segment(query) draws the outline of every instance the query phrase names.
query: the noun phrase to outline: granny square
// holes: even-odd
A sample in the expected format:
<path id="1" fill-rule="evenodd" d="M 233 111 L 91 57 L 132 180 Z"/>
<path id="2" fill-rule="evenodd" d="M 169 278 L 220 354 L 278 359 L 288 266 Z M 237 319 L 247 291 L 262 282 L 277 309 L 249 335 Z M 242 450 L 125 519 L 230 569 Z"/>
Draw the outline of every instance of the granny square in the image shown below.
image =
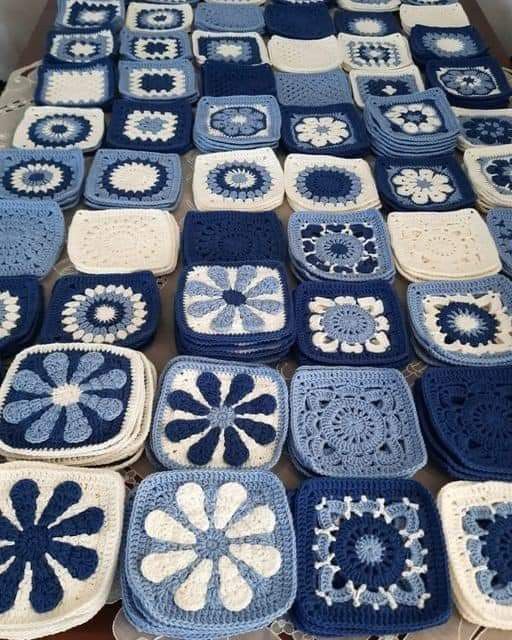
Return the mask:
<path id="1" fill-rule="evenodd" d="M 348 77 L 340 68 L 320 73 L 297 73 L 275 72 L 275 80 L 277 88 L 277 99 L 281 105 L 304 107 L 310 106 L 314 107 L 327 106 L 352 102 L 352 96 Z"/>
<path id="2" fill-rule="evenodd" d="M 151 31 L 156 33 L 164 31 L 179 29 L 186 31 L 190 29 L 193 19 L 193 10 L 190 4 L 172 4 L 174 5 L 146 2 L 130 2 L 127 9 L 125 26 L 128 30 L 135 31 Z"/>
<path id="3" fill-rule="evenodd" d="M 334 18 L 334 24 L 337 32 L 342 32 L 348 34 L 362 36 L 386 36 L 400 31 L 400 25 L 398 21 L 391 12 L 377 12 L 355 11 L 342 10 L 335 13 Z"/>
<path id="4" fill-rule="evenodd" d="M 357 12 L 365 12 L 369 11 L 376 12 L 392 12 L 397 10 L 402 0 L 337 0 L 338 6 L 344 10 L 347 10 Z"/>
<path id="5" fill-rule="evenodd" d="M 510 365 L 512 361 L 512 285 L 509 279 L 500 275 L 485 278 L 456 282 L 434 282 L 413 284 L 408 287 L 407 302 L 413 330 L 420 347 L 435 359 L 448 364 L 482 366 Z"/>
<path id="6" fill-rule="evenodd" d="M 342 65 L 346 70 L 359 69 L 396 69 L 413 64 L 407 40 L 403 35 L 396 33 L 385 36 L 360 36 L 341 33 L 337 36 L 342 57 Z"/>
<path id="7" fill-rule="evenodd" d="M 182 173 L 180 159 L 176 154 L 123 150 L 112 150 L 100 149 L 95 156 L 86 181 L 84 196 L 88 204 L 94 208 L 113 207 L 134 207 L 139 208 L 148 206 L 170 210 L 175 208 L 179 200 L 182 188 Z"/>
<path id="8" fill-rule="evenodd" d="M 473 186 L 478 196 L 479 202 L 483 210 L 496 207 L 507 207 L 512 206 L 512 176 L 511 172 L 512 162 L 512 145 L 500 145 L 496 146 L 487 146 L 469 149 L 464 154 L 464 163 Z"/>
<path id="9" fill-rule="evenodd" d="M 0 597 L 0 633 L 5 637 L 31 639 L 66 630 L 92 618 L 106 603 L 116 570 L 123 523 L 125 490 L 122 477 L 111 470 L 70 469 L 59 465 L 23 462 L 3 464 L 0 471 L 0 490 L 2 497 L 2 545 L 5 560 L 2 575 L 4 585 Z"/>
<path id="10" fill-rule="evenodd" d="M 298 456 L 299 462 L 316 474 L 337 477 L 410 477 L 426 464 L 427 455 L 409 386 L 401 373 L 393 369 L 355 368 L 300 367 L 293 376 L 291 386 L 291 437 L 294 454 Z"/>
<path id="11" fill-rule="evenodd" d="M 226 62 L 212 60 L 208 60 L 201 66 L 202 80 L 202 92 L 204 96 L 258 95 L 276 95 L 276 86 L 272 68 L 269 64 L 245 65 L 240 63 L 234 64 Z"/>
<path id="12" fill-rule="evenodd" d="M 450 588 L 445 547 L 439 516 L 430 493 L 416 481 L 404 479 L 344 479 L 322 478 L 304 482 L 295 495 L 293 510 L 297 538 L 298 594 L 292 612 L 302 631 L 318 636 L 401 634 L 443 624 L 451 615 Z"/>
<path id="13" fill-rule="evenodd" d="M 485 218 L 490 232 L 496 244 L 503 266 L 504 273 L 512 274 L 512 209 L 492 209 Z"/>
<path id="14" fill-rule="evenodd" d="M 427 61 L 433 59 L 440 59 L 453 61 L 458 58 L 472 58 L 486 55 L 488 48 L 477 29 L 471 26 L 461 27 L 431 27 L 418 24 L 412 28 L 410 39 L 410 45 L 414 58 L 420 61 Z"/>
<path id="15" fill-rule="evenodd" d="M 158 399 L 153 418 L 151 440 L 152 450 L 160 463 L 166 468 L 233 468 L 254 469 L 271 468 L 278 461 L 287 432 L 288 420 L 288 394 L 285 380 L 276 370 L 266 366 L 226 362 L 190 357 L 178 357 L 170 362 L 160 382 Z"/>
<path id="16" fill-rule="evenodd" d="M 64 30 L 54 29 L 48 33 L 47 40 L 47 50 L 48 54 L 57 60 L 69 63 L 82 63 L 93 62 L 112 55 L 114 51 L 114 40 L 112 32 L 108 29 L 93 30 L 83 29 Z"/>
<path id="17" fill-rule="evenodd" d="M 422 77 L 418 68 L 414 65 L 410 65 L 397 70 L 391 69 L 351 70 L 349 76 L 355 103 L 360 107 L 364 108 L 368 98 L 373 97 L 388 97 L 413 94 L 424 90 L 425 89 Z"/>
<path id="18" fill-rule="evenodd" d="M 160 316 L 160 301 L 159 290 L 155 278 L 151 272 L 142 271 L 128 274 L 94 275 L 72 275 L 59 278 L 54 285 L 39 338 L 39 343 L 55 343 L 76 342 L 114 344 L 125 347 L 140 348 L 149 343 L 155 334 Z"/>
<path id="19" fill-rule="evenodd" d="M 327 6 L 323 3 L 309 4 L 300 4 L 291 9 L 285 2 L 266 5 L 264 14 L 266 27 L 269 34 L 292 38 L 309 40 L 324 38 L 334 34 L 334 25 Z"/>
<path id="20" fill-rule="evenodd" d="M 469 179 L 454 156 L 438 156 L 427 158 L 392 158 L 378 157 L 374 166 L 374 172 L 378 190 L 388 206 L 392 209 L 410 211 L 420 210 L 427 211 L 446 211 L 472 206 L 475 202 L 475 195 Z"/>
<path id="21" fill-rule="evenodd" d="M 25 111 L 22 119 L 15 132 L 13 139 L 13 146 L 22 149 L 65 149 L 74 148 L 81 149 L 85 153 L 94 150 L 100 146 L 104 132 L 104 115 L 102 110 L 98 108 L 91 108 L 87 109 L 66 107 L 38 107 L 32 106 Z"/>
<path id="22" fill-rule="evenodd" d="M 487 109 L 466 109 L 453 107 L 453 110 L 457 117 L 460 124 L 460 130 L 459 145 L 463 150 L 470 147 L 477 146 L 506 145 L 512 144 L 512 109 L 497 109 L 493 110 Z"/>
<path id="23" fill-rule="evenodd" d="M 281 222 L 275 212 L 259 212 L 256 216 L 252 212 L 230 211 L 213 211 L 207 212 L 189 211 L 185 218 L 182 238 L 183 262 L 188 265 L 198 263 L 239 262 L 245 260 L 275 260 L 285 262 L 287 254 L 287 246 Z"/>
<path id="24" fill-rule="evenodd" d="M 34 98 L 35 104 L 52 106 L 107 107 L 115 95 L 115 78 L 113 65 L 111 60 L 107 58 L 96 62 L 73 64 L 44 60 L 38 69 L 36 86 Z"/>
<path id="25" fill-rule="evenodd" d="M 364 281 L 380 279 L 392 280 L 394 273 L 394 269 L 386 226 L 381 214 L 376 209 L 361 212 L 337 214 L 333 213 L 293 212 L 288 221 L 288 239 L 292 265 L 300 279 L 311 280 L 343 280 Z"/>
<path id="26" fill-rule="evenodd" d="M 106 141 L 109 147 L 147 151 L 182 154 L 189 150 L 192 144 L 192 109 L 190 103 L 186 100 L 176 100 L 164 102 L 121 100 L 117 100 L 113 102 L 112 116 L 106 135 Z"/>
<path id="27" fill-rule="evenodd" d="M 173 60 L 181 58 L 192 58 L 192 51 L 188 34 L 182 31 L 177 30 L 168 32 L 141 31 L 133 32 L 126 29 L 122 29 L 120 39 L 120 53 L 122 57 L 132 60 L 150 61 L 167 60 Z"/>
<path id="28" fill-rule="evenodd" d="M 295 312 L 297 327 L 297 340 L 300 362 L 344 366 L 386 366 L 400 368 L 406 365 L 410 358 L 408 338 L 398 299 L 390 284 L 382 281 L 363 283 L 331 282 L 303 282 L 295 290 Z"/>
<path id="29" fill-rule="evenodd" d="M 455 603 L 466 620 L 477 625 L 506 630 L 512 630 L 512 613 L 510 593 L 511 582 L 506 551 L 512 525 L 512 485 L 507 482 L 451 482 L 441 489 L 438 498 L 438 503 L 445 535 Z"/>
<path id="30" fill-rule="evenodd" d="M 296 563 L 295 538 L 284 487 L 276 476 L 268 472 L 221 471 L 215 472 L 180 471 L 154 474 L 142 480 L 135 497 L 127 535 L 125 577 L 123 584 L 123 601 L 128 619 L 134 615 L 144 630 L 160 630 L 168 635 L 174 630 L 183 637 L 217 637 L 248 632 L 265 626 L 288 610 L 296 594 Z"/>
<path id="31" fill-rule="evenodd" d="M 126 97 L 138 100 L 156 100 L 185 99 L 195 101 L 198 96 L 198 90 L 195 72 L 191 61 L 185 58 L 172 61 L 136 61 L 128 60 L 119 62 L 119 92 Z"/>
<path id="32" fill-rule="evenodd" d="M 271 63 L 276 70 L 295 73 L 316 73 L 336 69 L 342 64 L 342 55 L 336 37 L 332 35 L 314 40 L 304 40 L 296 38 L 288 38 L 275 35 L 270 38 L 267 45 Z"/>
<path id="33" fill-rule="evenodd" d="M 124 2 L 121 0 L 57 0 L 57 15 L 55 21 L 56 26 L 63 27 L 67 30 L 76 28 L 89 30 L 108 29 L 118 30 L 122 25 L 124 18 Z"/>
<path id="34" fill-rule="evenodd" d="M 37 278 L 30 276 L 15 276 L 13 277 L 0 277 L 0 355 L 7 356 L 21 349 L 31 342 L 38 329 L 43 310 L 43 294 Z"/>
<path id="35" fill-rule="evenodd" d="M 265 29 L 265 23 L 263 15 L 263 11 L 260 7 L 249 4 L 244 4 L 238 3 L 234 4 L 220 3 L 202 3 L 197 6 L 194 13 L 194 28 L 210 32 L 244 32 L 248 31 L 262 33 Z"/>
<path id="36" fill-rule="evenodd" d="M 23 199 L 13 200 L 0 200 L 0 252 L 0 276 L 9 276 L 30 275 L 42 278 L 48 274 L 58 259 L 63 245 L 65 234 L 64 218 L 59 206 L 54 202 L 31 202 Z"/>
<path id="37" fill-rule="evenodd" d="M 218 33 L 196 30 L 192 34 L 192 46 L 196 62 L 202 64 L 207 60 L 244 64 L 249 65 L 265 63 L 269 61 L 264 39 L 257 32 L 226 32 Z"/>
<path id="38" fill-rule="evenodd" d="M 282 122 L 282 136 L 283 144 L 289 153 L 326 154 L 345 157 L 360 157 L 366 155 L 369 151 L 370 144 L 363 121 L 356 107 L 348 102 L 342 104 L 322 106 L 290 106 L 281 108 Z"/>

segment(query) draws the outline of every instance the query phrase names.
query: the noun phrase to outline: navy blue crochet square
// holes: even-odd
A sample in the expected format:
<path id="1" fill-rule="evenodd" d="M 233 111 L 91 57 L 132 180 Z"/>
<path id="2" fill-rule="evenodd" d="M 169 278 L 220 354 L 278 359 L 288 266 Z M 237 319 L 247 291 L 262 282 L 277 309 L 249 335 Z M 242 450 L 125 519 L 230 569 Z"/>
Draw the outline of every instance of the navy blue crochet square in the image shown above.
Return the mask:
<path id="1" fill-rule="evenodd" d="M 69 63 L 84 63 L 93 62 L 109 56 L 114 52 L 114 40 L 112 32 L 106 29 L 101 30 L 79 29 L 52 29 L 47 36 L 47 51 L 49 55 L 58 60 Z"/>
<path id="2" fill-rule="evenodd" d="M 285 4 L 270 4 L 265 7 L 264 14 L 266 27 L 269 34 L 296 39 L 304 39 L 308 40 L 324 38 L 334 34 L 334 25 L 328 9 L 324 4 L 297 5 L 292 8 Z"/>
<path id="3" fill-rule="evenodd" d="M 459 114 L 458 112 L 457 117 L 461 127 L 461 137 L 470 144 L 476 146 L 499 145 L 512 144 L 512 112 L 510 115 L 503 113 L 499 115 L 495 114 L 491 111 L 488 114 L 480 112 Z"/>
<path id="4" fill-rule="evenodd" d="M 295 314 L 297 326 L 297 343 L 301 362 L 345 366 L 387 366 L 399 368 L 407 364 L 410 356 L 408 338 L 398 299 L 392 288 L 388 283 L 382 281 L 373 283 L 303 282 L 295 290 Z"/>
<path id="5" fill-rule="evenodd" d="M 344 157 L 362 157 L 368 153 L 370 145 L 364 124 L 360 114 L 354 105 L 346 103 L 327 106 L 297 106 L 281 107 L 282 125 L 281 135 L 283 144 L 289 153 L 326 154 Z"/>
<path id="6" fill-rule="evenodd" d="M 261 212 L 256 215 L 251 212 L 232 212 L 228 211 L 210 212 L 189 211 L 185 218 L 182 239 L 183 262 L 187 265 L 197 263 L 239 262 L 245 260 L 276 260 L 284 262 L 287 254 L 287 246 L 281 222 L 275 212 Z"/>
<path id="7" fill-rule="evenodd" d="M 80 28 L 92 30 L 100 28 L 111 28 L 116 29 L 121 26 L 124 16 L 124 4 L 118 0 L 57 0 L 57 14 L 55 23 L 66 28 Z"/>
<path id="8" fill-rule="evenodd" d="M 423 89 L 420 85 L 420 80 L 417 73 L 404 70 L 384 74 L 386 75 L 372 74 L 371 71 L 358 73 L 351 79 L 357 88 L 361 103 L 364 104 L 369 97 L 387 97 L 413 94 Z"/>
<path id="9" fill-rule="evenodd" d="M 400 25 L 393 12 L 365 12 L 342 10 L 335 13 L 334 18 L 334 22 L 337 33 L 338 32 L 361 36 L 384 36 L 400 32 Z"/>
<path id="10" fill-rule="evenodd" d="M 60 278 L 54 285 L 39 338 L 39 343 L 50 343 L 81 342 L 99 344 L 114 344 L 125 347 L 141 348 L 151 341 L 157 329 L 160 316 L 160 296 L 156 280 L 151 272 L 135 272 L 128 274 L 94 275 L 71 275 Z"/>
<path id="11" fill-rule="evenodd" d="M 120 36 L 120 55 L 126 59 L 146 61 L 173 60 L 185 57 L 192 58 L 192 51 L 188 34 L 180 30 L 167 32 L 140 31 L 132 32 L 124 28 Z"/>
<path id="12" fill-rule="evenodd" d="M 106 140 L 108 147 L 174 153 L 184 153 L 190 149 L 192 144 L 192 109 L 190 103 L 186 100 L 175 100 L 168 102 L 117 100 L 113 105 L 111 121 L 107 129 Z"/>
<path id="13" fill-rule="evenodd" d="M 249 65 L 241 64 L 235 64 L 213 60 L 208 60 L 201 66 L 202 78 L 202 91 L 204 96 L 258 95 L 276 95 L 276 89 L 274 75 L 270 64 Z"/>
<path id="14" fill-rule="evenodd" d="M 450 589 L 445 545 L 439 516 L 431 494 L 421 485 L 413 480 L 335 479 L 306 480 L 295 493 L 292 506 L 297 538 L 298 594 L 291 614 L 302 631 L 318 636 L 402 634 L 443 624 L 451 614 Z"/>
<path id="15" fill-rule="evenodd" d="M 381 157 L 377 158 L 374 168 L 374 174 L 379 192 L 390 209 L 409 211 L 446 211 L 465 208 L 473 206 L 475 202 L 475 195 L 469 179 L 454 156 L 438 156 L 429 158 L 409 158 L 395 159 Z"/>
<path id="16" fill-rule="evenodd" d="M 248 65 L 256 65 L 264 62 L 258 41 L 255 37 L 241 33 L 240 35 L 231 35 L 212 33 L 205 35 L 198 35 L 196 43 L 197 50 L 196 57 L 200 60 L 208 60 L 231 63 L 238 63 Z"/>
<path id="17" fill-rule="evenodd" d="M 0 277 L 0 354 L 5 357 L 27 346 L 32 340 L 37 332 L 43 312 L 43 299 L 42 290 L 36 277 L 29 276 L 17 276 L 12 277 Z"/>
<path id="18" fill-rule="evenodd" d="M 458 58 L 472 58 L 484 56 L 488 52 L 488 47 L 476 28 L 472 26 L 460 27 L 432 27 L 418 24 L 412 28 L 409 41 L 413 57 L 420 62 L 437 59 L 453 62 Z"/>

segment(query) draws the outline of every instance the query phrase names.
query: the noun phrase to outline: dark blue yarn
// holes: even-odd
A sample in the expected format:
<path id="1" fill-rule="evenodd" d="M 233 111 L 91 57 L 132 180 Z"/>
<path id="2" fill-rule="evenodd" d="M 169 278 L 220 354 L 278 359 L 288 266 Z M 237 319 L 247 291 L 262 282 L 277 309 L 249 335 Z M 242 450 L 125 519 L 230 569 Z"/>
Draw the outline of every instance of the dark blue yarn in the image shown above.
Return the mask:
<path id="1" fill-rule="evenodd" d="M 268 33 L 272 35 L 277 35 L 290 38 L 311 40 L 323 38 L 335 34 L 334 25 L 328 9 L 324 4 L 297 5 L 292 8 L 286 4 L 270 4 L 265 7 L 264 14 L 265 22 Z"/>
<path id="2" fill-rule="evenodd" d="M 334 24 L 337 32 L 346 33 L 354 35 L 378 36 L 380 37 L 400 32 L 400 25 L 393 12 L 361 12 L 357 11 L 341 10 L 334 13 Z M 366 20 L 367 18 L 380 23 L 381 29 L 378 33 L 372 32 L 371 34 L 363 33 L 356 28 L 356 20 Z"/>
<path id="3" fill-rule="evenodd" d="M 87 26 L 87 23 L 80 19 L 80 15 L 85 11 L 97 11 L 99 10 L 108 12 L 102 24 L 95 24 L 96 27 L 109 27 L 116 18 L 117 16 L 116 8 L 113 6 L 107 6 L 101 3 L 95 2 L 89 2 L 83 1 L 73 5 L 70 11 L 68 21 L 71 26 L 80 27 Z"/>
<path id="4" fill-rule="evenodd" d="M 202 78 L 203 96 L 257 95 L 276 95 L 276 89 L 273 71 L 269 64 L 247 65 L 239 63 L 235 64 L 213 60 L 208 60 L 201 66 Z"/>
<path id="5" fill-rule="evenodd" d="M 14 354 L 32 343 L 38 331 L 43 315 L 44 308 L 43 293 L 42 289 L 37 278 L 29 276 L 14 276 L 12 277 L 0 277 L 0 293 L 7 291 L 13 296 L 18 298 L 19 313 L 20 317 L 16 322 L 16 326 L 9 335 L 0 339 L 0 356 L 5 357 Z M 0 301 L 0 311 L 2 305 Z"/>

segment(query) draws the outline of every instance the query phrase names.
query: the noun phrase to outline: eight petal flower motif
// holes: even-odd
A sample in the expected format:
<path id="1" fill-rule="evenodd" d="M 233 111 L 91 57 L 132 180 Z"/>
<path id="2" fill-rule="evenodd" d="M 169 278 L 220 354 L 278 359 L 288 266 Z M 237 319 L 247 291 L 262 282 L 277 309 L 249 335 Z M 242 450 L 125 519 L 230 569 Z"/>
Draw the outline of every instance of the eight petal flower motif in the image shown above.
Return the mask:
<path id="1" fill-rule="evenodd" d="M 64 164 L 59 162 L 25 162 L 14 165 L 7 170 L 3 177 L 4 187 L 15 194 L 26 197 L 52 196 L 68 186 L 72 178 L 72 172 L 70 168 Z"/>
<path id="2" fill-rule="evenodd" d="M 92 129 L 90 121 L 86 117 L 75 115 L 49 115 L 38 119 L 29 126 L 28 133 L 29 138 L 36 146 L 51 148 L 74 146 L 86 140 L 90 134 Z"/>
<path id="3" fill-rule="evenodd" d="M 434 203 L 439 204 L 445 202 L 455 190 L 450 177 L 444 173 L 435 171 L 428 168 L 415 169 L 411 168 L 404 168 L 392 177 L 392 182 L 398 195 L 407 198 L 417 205 L 425 205 L 429 203 Z"/>
<path id="4" fill-rule="evenodd" d="M 28 367 L 21 367 L 13 376 L 11 387 L 19 399 L 7 402 L 3 410 L 3 420 L 8 423 L 17 425 L 28 420 L 24 437 L 27 442 L 35 444 L 45 442 L 51 438 L 52 433 L 59 422 L 63 431 L 62 438 L 67 443 L 81 443 L 87 440 L 94 431 L 89 416 L 97 416 L 100 420 L 111 422 L 120 416 L 124 407 L 122 400 L 111 396 L 113 391 L 121 390 L 127 384 L 127 375 L 122 369 L 110 369 L 93 377 L 93 374 L 102 368 L 105 362 L 104 355 L 96 351 L 87 352 L 77 358 L 74 370 L 70 375 L 71 357 L 63 351 L 55 351 L 45 356 L 42 360 L 41 375 Z"/>
<path id="5" fill-rule="evenodd" d="M 390 328 L 389 322 L 384 313 L 384 306 L 382 300 L 372 297 L 365 297 L 357 298 L 350 296 L 339 296 L 333 299 L 318 296 L 309 302 L 308 308 L 310 312 L 309 327 L 312 333 L 312 344 L 323 352 L 333 353 L 339 351 L 346 353 L 361 353 L 366 350 L 371 353 L 384 353 L 390 346 L 390 341 L 388 335 Z"/>
<path id="6" fill-rule="evenodd" d="M 246 609 L 253 600 L 254 592 L 251 583 L 271 578 L 279 572 L 282 563 L 281 552 L 270 543 L 270 537 L 276 526 L 276 517 L 272 509 L 266 504 L 261 504 L 237 516 L 237 512 L 243 509 L 248 497 L 246 488 L 238 482 L 227 482 L 219 486 L 215 496 L 213 513 L 209 517 L 205 508 L 206 497 L 201 486 L 190 481 L 177 488 L 175 500 L 179 511 L 187 522 L 187 526 L 163 510 L 153 510 L 145 518 L 145 533 L 155 541 L 154 546 L 159 550 L 148 554 L 142 559 L 140 567 L 141 573 L 148 581 L 158 584 L 173 579 L 177 585 L 172 597 L 176 606 L 185 611 L 195 612 L 203 609 L 215 592 L 223 607 L 228 611 L 237 612 Z M 162 551 L 162 545 L 169 545 L 169 550 Z"/>
<path id="7" fill-rule="evenodd" d="M 442 68 L 436 73 L 445 90 L 456 95 L 469 96 L 485 96 L 499 93 L 499 88 L 491 72 L 484 67 L 479 67 L 470 69 L 448 69 Z"/>
<path id="8" fill-rule="evenodd" d="M 426 103 L 410 103 L 412 104 L 395 105 L 389 108 L 384 114 L 387 119 L 405 133 L 412 135 L 424 134 L 437 132 L 442 126 L 443 122 L 436 108 Z"/>
<path id="9" fill-rule="evenodd" d="M 255 135 L 267 128 L 267 118 L 263 111 L 251 106 L 234 106 L 222 108 L 214 112 L 211 116 L 209 126 L 210 132 L 213 128 L 213 134 L 220 132 L 229 137 L 243 137 Z"/>
<path id="10" fill-rule="evenodd" d="M 174 137 L 179 118 L 176 114 L 147 110 L 142 111 L 138 110 L 133 110 L 127 117 L 123 127 L 123 134 L 131 140 L 152 141 L 150 142 L 167 141 Z"/>
<path id="11" fill-rule="evenodd" d="M 74 580 L 85 581 L 95 573 L 99 560 L 96 550 L 82 544 L 86 540 L 93 540 L 91 536 L 98 533 L 104 525 L 104 511 L 97 507 L 90 507 L 80 510 L 82 491 L 80 485 L 72 481 L 65 481 L 56 486 L 46 504 L 39 504 L 41 492 L 37 483 L 31 479 L 22 479 L 13 484 L 9 492 L 10 506 L 0 514 L 0 562 L 2 567 L 0 575 L 0 614 L 10 610 L 19 596 L 22 582 L 30 580 L 30 604 L 36 612 L 42 614 L 54 610 L 64 598 L 65 592 L 59 578 L 63 568 Z"/>
<path id="12" fill-rule="evenodd" d="M 502 158 L 498 158 L 493 160 L 484 167 L 485 171 L 490 177 L 491 180 L 498 189 L 508 194 L 512 193 L 512 157 L 504 157 Z"/>
<path id="13" fill-rule="evenodd" d="M 493 145 L 508 144 L 512 143 L 512 118 L 508 117 L 491 117 L 471 116 L 460 119 L 464 134 L 469 140 L 475 144 L 488 145 Z"/>
<path id="14" fill-rule="evenodd" d="M 301 118 L 294 126 L 298 141 L 308 143 L 312 146 L 318 148 L 326 146 L 340 144 L 350 137 L 350 130 L 347 124 L 344 120 L 330 116 L 322 116 L 318 117 L 310 116 Z"/>
<path id="15" fill-rule="evenodd" d="M 21 310 L 18 297 L 13 295 L 7 290 L 3 291 L 0 291 L 0 339 L 6 338 L 15 330 L 21 315 Z"/>

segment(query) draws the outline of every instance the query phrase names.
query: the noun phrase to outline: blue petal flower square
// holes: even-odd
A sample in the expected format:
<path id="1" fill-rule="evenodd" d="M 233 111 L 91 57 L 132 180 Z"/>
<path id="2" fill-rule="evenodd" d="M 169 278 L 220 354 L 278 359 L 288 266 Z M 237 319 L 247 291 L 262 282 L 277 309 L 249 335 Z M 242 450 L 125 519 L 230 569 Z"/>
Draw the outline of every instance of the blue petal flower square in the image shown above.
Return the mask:
<path id="1" fill-rule="evenodd" d="M 54 29 L 47 34 L 47 51 L 49 55 L 58 60 L 69 63 L 84 63 L 93 62 L 112 55 L 114 51 L 114 38 L 112 32 L 107 29 L 90 30 L 84 29 L 68 29 L 66 30 Z"/>
<path id="2" fill-rule="evenodd" d="M 151 61 L 166 60 L 173 60 L 181 58 L 192 58 L 192 51 L 188 34 L 181 31 L 160 32 L 156 33 L 152 31 L 138 31 L 135 33 L 123 28 L 120 37 L 120 53 L 122 57 L 131 60 Z"/>
<path id="3" fill-rule="evenodd" d="M 121 0 L 57 0 L 57 13 L 55 21 L 55 25 L 69 29 L 85 29 L 89 30 L 106 29 L 118 30 L 122 25 L 125 13 L 124 8 L 124 2 Z"/>
<path id="4" fill-rule="evenodd" d="M 512 144 L 512 112 L 508 109 L 501 109 L 495 110 L 483 109 L 477 110 L 453 108 L 460 124 L 460 140 L 464 149 L 468 147 L 477 146 L 490 146 L 507 145 Z"/>
<path id="5" fill-rule="evenodd" d="M 42 290 L 37 279 L 32 276 L 15 276 L 13 277 L 0 277 L 0 354 L 4 357 L 20 350 L 29 344 L 34 338 L 38 330 L 42 316 L 44 307 Z"/>

